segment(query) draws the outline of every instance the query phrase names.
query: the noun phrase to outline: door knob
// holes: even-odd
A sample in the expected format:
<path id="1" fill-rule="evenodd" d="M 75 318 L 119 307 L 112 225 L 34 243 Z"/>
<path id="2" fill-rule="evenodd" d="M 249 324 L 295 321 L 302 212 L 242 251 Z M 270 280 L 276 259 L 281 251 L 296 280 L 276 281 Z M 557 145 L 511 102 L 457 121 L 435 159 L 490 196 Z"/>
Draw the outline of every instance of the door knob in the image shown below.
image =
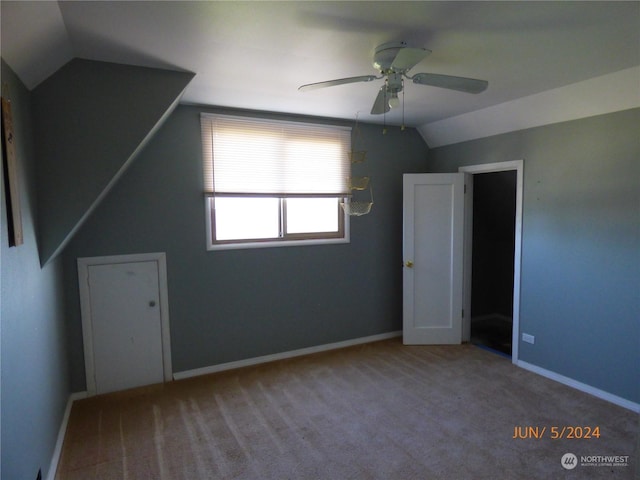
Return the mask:
<path id="1" fill-rule="evenodd" d="M 413 268 L 413 264 L 414 265 L 412 261 L 407 261 L 405 264 L 406 267 L 409 268 Z"/>
<path id="2" fill-rule="evenodd" d="M 156 304 L 156 302 L 152 300 L 152 301 L 149 302 L 149 306 L 152 307 L 154 307 Z"/>

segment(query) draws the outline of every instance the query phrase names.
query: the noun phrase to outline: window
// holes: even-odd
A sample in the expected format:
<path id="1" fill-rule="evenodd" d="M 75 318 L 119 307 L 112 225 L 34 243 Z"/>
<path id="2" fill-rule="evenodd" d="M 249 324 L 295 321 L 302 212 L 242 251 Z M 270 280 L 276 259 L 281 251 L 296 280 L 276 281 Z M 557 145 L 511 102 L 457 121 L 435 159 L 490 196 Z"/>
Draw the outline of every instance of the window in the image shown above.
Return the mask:
<path id="1" fill-rule="evenodd" d="M 208 241 L 209 249 L 237 248 L 318 243 L 348 242 L 349 220 L 339 205 L 349 194 L 348 178 L 350 174 L 349 156 L 351 136 L 350 128 L 209 114 L 201 114 Z"/>

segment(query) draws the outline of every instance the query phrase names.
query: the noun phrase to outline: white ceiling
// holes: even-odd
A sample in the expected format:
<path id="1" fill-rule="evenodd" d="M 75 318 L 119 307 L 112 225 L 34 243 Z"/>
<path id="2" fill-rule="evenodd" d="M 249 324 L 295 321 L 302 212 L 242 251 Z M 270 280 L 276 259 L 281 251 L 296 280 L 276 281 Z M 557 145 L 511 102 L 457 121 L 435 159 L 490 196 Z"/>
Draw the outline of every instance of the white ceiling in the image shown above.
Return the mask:
<path id="1" fill-rule="evenodd" d="M 378 44 L 401 40 L 433 51 L 409 73 L 430 72 L 489 80 L 489 88 L 478 96 L 405 82 L 405 124 L 420 127 L 488 108 L 640 65 L 640 2 L 586 2 L 570 1 L 548 2 L 398 2 L 227 1 L 129 2 L 15 2 L 1 1 L 2 12 L 2 56 L 29 89 L 36 86 L 73 57 L 191 71 L 197 74 L 183 96 L 183 102 L 353 119 L 358 111 L 361 120 L 382 123 L 383 118 L 368 114 L 382 81 L 344 85 L 302 93 L 296 89 L 303 84 L 352 76 L 376 74 L 370 61 Z M 399 125 L 402 121 L 402 108 L 387 113 L 386 123 Z"/>

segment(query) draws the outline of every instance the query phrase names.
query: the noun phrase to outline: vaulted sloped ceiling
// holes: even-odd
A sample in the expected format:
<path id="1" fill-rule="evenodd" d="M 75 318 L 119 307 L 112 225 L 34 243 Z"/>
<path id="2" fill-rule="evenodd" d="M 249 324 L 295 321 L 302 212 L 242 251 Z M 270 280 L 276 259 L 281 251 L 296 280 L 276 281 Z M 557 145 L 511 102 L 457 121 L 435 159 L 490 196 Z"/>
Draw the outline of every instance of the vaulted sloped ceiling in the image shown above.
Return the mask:
<path id="1" fill-rule="evenodd" d="M 1 56 L 34 95 L 38 123 L 38 146 L 43 165 L 39 182 L 39 225 L 43 263 L 62 247 L 108 189 L 181 94 L 184 103 L 201 104 L 350 119 L 359 113 L 360 121 L 415 126 L 431 148 L 498 133 L 640 106 L 640 1 L 505 2 L 501 1 L 274 1 L 30 1 L 1 0 Z M 377 45 L 401 40 L 433 51 L 411 71 L 479 78 L 489 81 L 489 88 L 479 96 L 405 82 L 406 104 L 383 116 L 368 114 L 382 80 L 340 86 L 300 93 L 299 85 L 338 78 L 375 74 L 371 59 Z M 108 67 L 98 62 L 113 62 L 137 67 Z"/>
<path id="2" fill-rule="evenodd" d="M 41 264 L 45 264 L 60 251 L 117 180 L 144 145 L 175 107 L 194 74 L 87 60 L 74 59 L 38 86 L 32 96 L 38 166 L 38 233 Z"/>
<path id="3" fill-rule="evenodd" d="M 30 90 L 72 57 L 144 66 L 197 72 L 184 94 L 183 102 L 337 118 L 354 119 L 358 111 L 360 121 L 419 127 L 431 143 L 442 144 L 441 134 L 462 125 L 465 132 L 472 126 L 484 127 L 499 115 L 507 119 L 505 129 L 534 117 L 535 123 L 554 122 L 558 113 L 569 119 L 584 114 L 576 105 L 615 96 L 633 107 L 639 105 L 637 84 L 640 78 L 640 1 L 220 1 L 81 1 L 33 2 L 2 0 L 2 56 Z M 377 46 L 391 41 L 401 41 L 433 51 L 410 71 L 478 78 L 489 81 L 489 88 L 478 96 L 405 81 L 405 105 L 382 116 L 368 114 L 383 80 L 339 86 L 299 93 L 299 85 L 339 78 L 376 74 L 371 58 Z M 557 104 L 557 96 L 533 97 L 546 91 L 555 92 L 576 84 L 571 106 Z M 637 87 L 621 92 L 617 74 L 611 83 L 608 76 L 622 71 Z M 512 101 L 528 97 L 532 101 L 509 111 Z M 603 81 L 582 83 L 597 77 Z"/>

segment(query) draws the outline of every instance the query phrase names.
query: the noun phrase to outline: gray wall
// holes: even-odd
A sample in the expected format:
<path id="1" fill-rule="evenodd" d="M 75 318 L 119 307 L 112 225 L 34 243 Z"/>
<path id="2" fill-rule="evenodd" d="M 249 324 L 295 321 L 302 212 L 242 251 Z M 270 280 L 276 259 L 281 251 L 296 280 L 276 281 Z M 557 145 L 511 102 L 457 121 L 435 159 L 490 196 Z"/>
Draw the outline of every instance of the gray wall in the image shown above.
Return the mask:
<path id="1" fill-rule="evenodd" d="M 635 402 L 640 402 L 640 263 L 640 135 L 640 108 L 521 131 L 434 149 L 430 151 L 428 169 L 432 172 L 454 172 L 458 166 L 524 159 L 524 188 L 520 331 L 535 335 L 535 345 L 519 342 L 520 359 Z"/>
<path id="2" fill-rule="evenodd" d="M 21 246 L 8 248 L 7 217 L 3 183 L 1 199 L 1 223 L 0 227 L 1 275 L 0 313 L 1 329 L 1 451 L 2 479 L 35 479 L 39 468 L 46 477 L 69 393 L 62 285 L 62 262 L 56 261 L 41 269 L 35 233 L 36 170 L 30 111 L 30 94 L 3 60 L 1 73 L 4 95 L 7 84 L 12 107 L 14 130 L 16 140 L 24 242 Z"/>
<path id="3" fill-rule="evenodd" d="M 176 105 L 183 91 L 194 74 L 79 59 L 73 59 L 35 88 L 32 94 L 38 162 L 38 238 L 41 261 L 43 265 L 59 252 L 89 211 L 110 187 L 112 181 L 124 171 L 139 149 Z"/>
<path id="4" fill-rule="evenodd" d="M 351 244 L 206 252 L 202 166 L 199 115 L 205 109 L 192 106 L 179 106 L 64 250 L 65 286 L 69 308 L 69 335 L 73 390 L 79 391 L 85 388 L 81 323 L 75 266 L 77 257 L 164 251 L 167 257 L 173 368 L 175 372 L 401 329 L 402 199 L 402 173 L 425 171 L 428 149 L 416 130 L 391 128 L 385 136 L 380 126 L 362 126 L 364 149 L 368 151 L 368 161 L 354 166 L 355 173 L 372 175 L 376 202 L 370 215 L 351 219 Z"/>

